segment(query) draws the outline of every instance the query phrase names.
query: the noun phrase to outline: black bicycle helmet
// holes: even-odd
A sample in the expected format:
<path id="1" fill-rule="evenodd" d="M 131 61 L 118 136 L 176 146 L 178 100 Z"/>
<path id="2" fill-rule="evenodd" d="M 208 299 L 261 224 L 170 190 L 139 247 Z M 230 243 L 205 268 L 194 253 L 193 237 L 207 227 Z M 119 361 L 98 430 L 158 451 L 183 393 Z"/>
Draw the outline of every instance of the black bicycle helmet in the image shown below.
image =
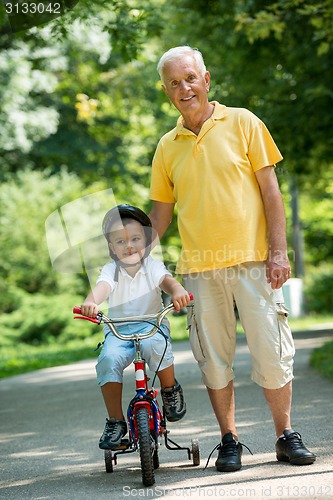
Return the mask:
<path id="1" fill-rule="evenodd" d="M 133 219 L 137 221 L 144 227 L 151 228 L 152 226 L 151 222 L 149 218 L 146 213 L 139 208 L 131 205 L 125 204 L 121 204 L 110 209 L 106 214 L 103 220 L 102 225 L 102 230 L 104 235 L 109 243 L 109 239 L 110 229 L 113 223 L 117 221 L 121 221 L 127 218 Z M 151 233 L 151 231 L 148 232 Z"/>

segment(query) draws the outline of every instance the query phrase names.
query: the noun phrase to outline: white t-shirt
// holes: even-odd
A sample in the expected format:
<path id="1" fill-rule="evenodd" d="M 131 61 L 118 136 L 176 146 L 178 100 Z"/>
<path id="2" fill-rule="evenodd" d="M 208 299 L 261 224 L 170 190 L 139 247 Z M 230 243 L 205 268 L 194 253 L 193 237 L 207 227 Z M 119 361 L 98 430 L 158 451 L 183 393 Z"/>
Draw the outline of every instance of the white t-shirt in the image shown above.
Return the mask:
<path id="1" fill-rule="evenodd" d="M 112 261 L 108 263 L 102 268 L 101 273 L 96 282 L 106 282 L 111 288 L 111 292 L 108 299 L 109 305 L 108 316 L 113 317 L 122 318 L 120 317 L 143 315 L 156 313 L 162 309 L 163 305 L 160 284 L 164 277 L 171 274 L 166 268 L 163 262 L 154 259 L 150 256 L 148 256 L 141 267 L 137 272 L 134 277 L 130 276 L 122 266 L 119 270 L 118 281 L 114 280 L 116 268 L 116 263 Z"/>

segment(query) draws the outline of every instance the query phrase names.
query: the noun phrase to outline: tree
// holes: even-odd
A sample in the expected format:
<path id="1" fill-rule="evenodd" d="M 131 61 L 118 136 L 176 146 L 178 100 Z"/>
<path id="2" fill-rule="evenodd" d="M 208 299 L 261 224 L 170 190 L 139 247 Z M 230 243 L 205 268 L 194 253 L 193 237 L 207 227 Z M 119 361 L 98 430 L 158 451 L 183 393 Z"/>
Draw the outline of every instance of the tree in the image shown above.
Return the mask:
<path id="1" fill-rule="evenodd" d="M 333 74 L 331 62 L 333 54 L 333 3 L 328 0 L 318 0 L 314 2 L 295 0 L 286 0 L 282 2 L 273 2 L 268 5 L 264 2 L 253 2 L 251 8 L 246 8 L 236 16 L 237 23 L 236 30 L 244 32 L 252 46 L 258 48 L 260 55 L 266 52 L 265 46 L 271 49 L 267 56 L 271 58 L 270 65 L 266 56 L 264 60 L 270 66 L 272 76 L 267 83 L 272 98 L 269 113 L 277 127 L 277 134 L 284 146 L 292 172 L 296 173 L 299 182 L 303 182 L 308 175 L 313 175 L 311 160 L 317 160 L 317 170 L 313 179 L 318 179 L 318 166 L 323 172 L 329 166 L 333 151 L 333 121 L 329 112 L 333 103 L 332 82 Z"/>
<path id="2" fill-rule="evenodd" d="M 0 119 L 4 131 L 0 145 L 2 152 L 2 176 L 28 165 L 32 168 L 51 168 L 55 171 L 65 164 L 70 170 L 81 171 L 87 178 L 111 176 L 118 181 L 127 171 L 131 171 L 130 177 L 141 179 L 142 168 L 137 168 L 137 160 L 142 167 L 144 152 L 137 159 L 138 149 L 137 142 L 132 131 L 140 129 L 147 136 L 148 112 L 149 106 L 140 106 L 141 102 L 133 92 L 133 86 L 138 78 L 138 72 L 146 63 L 140 54 L 147 32 L 151 37 L 159 30 L 159 20 L 149 2 L 142 2 L 140 9 L 132 7 L 131 2 L 107 2 L 100 0 L 93 3 L 83 0 L 76 8 L 45 26 L 40 26 L 14 34 L 6 33 L 0 43 L 1 54 L 0 85 L 3 95 L 0 111 Z M 137 118 L 133 118 L 133 108 L 138 111 Z"/>

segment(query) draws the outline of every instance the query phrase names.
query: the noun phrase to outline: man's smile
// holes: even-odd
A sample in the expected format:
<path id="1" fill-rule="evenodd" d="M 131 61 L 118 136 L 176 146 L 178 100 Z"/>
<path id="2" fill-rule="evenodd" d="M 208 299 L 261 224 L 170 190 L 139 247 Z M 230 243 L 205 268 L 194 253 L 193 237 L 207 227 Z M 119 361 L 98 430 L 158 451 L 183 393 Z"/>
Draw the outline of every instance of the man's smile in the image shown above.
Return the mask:
<path id="1" fill-rule="evenodd" d="M 195 97 L 197 96 L 193 95 L 192 96 L 184 98 L 181 98 L 181 101 L 188 101 L 194 98 Z"/>

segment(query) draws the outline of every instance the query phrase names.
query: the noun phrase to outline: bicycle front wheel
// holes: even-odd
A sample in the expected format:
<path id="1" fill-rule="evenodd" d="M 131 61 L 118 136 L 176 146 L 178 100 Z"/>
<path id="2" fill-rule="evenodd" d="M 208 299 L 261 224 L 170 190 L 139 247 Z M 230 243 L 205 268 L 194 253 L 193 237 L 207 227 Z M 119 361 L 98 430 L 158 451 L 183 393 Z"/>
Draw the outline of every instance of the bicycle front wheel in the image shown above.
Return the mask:
<path id="1" fill-rule="evenodd" d="M 153 458 L 155 447 L 155 442 L 150 433 L 149 417 L 147 408 L 143 407 L 144 408 L 139 408 L 136 412 L 138 431 L 139 448 L 141 465 L 142 476 L 143 484 L 146 486 L 152 486 L 155 482 L 154 469 Z"/>

